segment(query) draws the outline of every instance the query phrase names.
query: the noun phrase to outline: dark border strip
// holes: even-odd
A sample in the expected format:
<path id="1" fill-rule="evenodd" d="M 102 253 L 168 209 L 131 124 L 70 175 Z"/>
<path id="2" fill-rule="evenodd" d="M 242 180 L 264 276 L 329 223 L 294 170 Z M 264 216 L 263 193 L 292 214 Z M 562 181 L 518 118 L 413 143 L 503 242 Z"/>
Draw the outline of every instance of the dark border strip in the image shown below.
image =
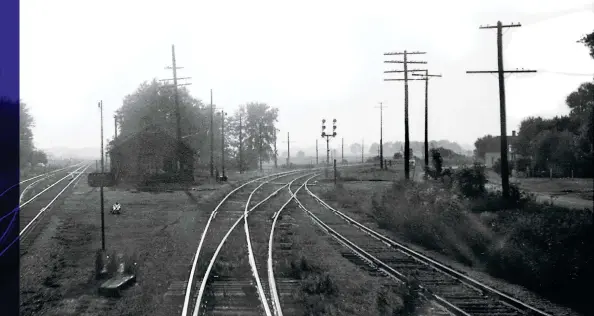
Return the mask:
<path id="1" fill-rule="evenodd" d="M 0 192 L 16 184 L 13 188 L 0 197 L 0 217 L 12 211 L 18 206 L 19 188 L 19 90 L 19 0 L 0 0 L 0 146 L 1 150 L 0 175 Z M 18 225 L 13 225 L 6 235 L 5 241 L 0 245 L 1 250 L 12 243 L 11 247 L 0 256 L 0 306 L 2 306 L 2 315 L 19 315 L 19 252 L 18 235 L 19 229 Z M 11 216 L 7 216 L 0 224 L 0 233 L 3 234 L 9 226 Z"/>

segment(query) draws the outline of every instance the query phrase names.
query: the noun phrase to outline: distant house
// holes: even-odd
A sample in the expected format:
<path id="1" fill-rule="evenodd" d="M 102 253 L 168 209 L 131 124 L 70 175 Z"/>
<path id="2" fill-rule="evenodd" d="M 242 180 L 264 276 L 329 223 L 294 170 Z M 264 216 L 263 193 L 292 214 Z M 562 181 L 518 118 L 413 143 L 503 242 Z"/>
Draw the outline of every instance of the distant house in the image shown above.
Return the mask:
<path id="1" fill-rule="evenodd" d="M 175 173 L 176 162 L 177 142 L 175 136 L 171 135 L 165 131 L 153 125 L 150 125 L 140 131 L 117 139 L 113 142 L 112 147 L 109 151 L 111 170 L 115 177 L 117 183 L 144 184 L 155 181 L 160 182 L 187 181 L 193 181 L 193 177 L 195 153 L 191 147 L 182 141 L 180 150 L 181 150 L 180 173 Z"/>
<path id="2" fill-rule="evenodd" d="M 487 144 L 487 150 L 485 153 L 484 163 L 487 168 L 491 168 L 495 163 L 495 162 L 501 158 L 501 152 L 500 148 L 501 145 L 501 141 L 499 136 L 493 138 L 491 143 Z M 512 150 L 512 145 L 517 139 L 516 131 L 512 131 L 512 136 L 507 135 L 508 149 L 509 147 L 508 154 L 508 161 L 512 161 L 516 159 L 515 155 Z"/>

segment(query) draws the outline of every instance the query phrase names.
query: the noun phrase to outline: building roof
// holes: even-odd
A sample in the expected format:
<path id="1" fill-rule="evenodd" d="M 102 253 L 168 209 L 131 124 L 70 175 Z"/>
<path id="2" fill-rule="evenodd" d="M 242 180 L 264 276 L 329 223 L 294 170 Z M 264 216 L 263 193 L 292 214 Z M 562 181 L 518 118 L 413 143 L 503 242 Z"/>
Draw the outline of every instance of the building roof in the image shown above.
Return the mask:
<path id="1" fill-rule="evenodd" d="M 496 136 L 491 139 L 493 140 L 487 144 L 487 148 L 485 152 L 486 153 L 493 153 L 497 152 L 498 153 L 500 152 L 501 144 L 500 136 Z M 513 145 L 516 141 L 518 137 L 519 136 L 514 136 L 508 135 L 507 138 L 508 145 Z"/>
<path id="2" fill-rule="evenodd" d="M 139 131 L 131 133 L 123 137 L 119 137 L 111 142 L 111 148 L 108 152 L 121 147 L 126 144 L 131 140 L 136 138 L 140 135 L 148 132 L 151 133 L 157 133 L 165 136 L 174 142 L 176 141 L 176 137 L 172 135 L 165 130 L 161 128 L 154 124 L 152 124 L 147 126 Z M 192 153 L 196 155 L 196 152 L 186 141 L 182 140 L 181 142 L 183 149 Z"/>

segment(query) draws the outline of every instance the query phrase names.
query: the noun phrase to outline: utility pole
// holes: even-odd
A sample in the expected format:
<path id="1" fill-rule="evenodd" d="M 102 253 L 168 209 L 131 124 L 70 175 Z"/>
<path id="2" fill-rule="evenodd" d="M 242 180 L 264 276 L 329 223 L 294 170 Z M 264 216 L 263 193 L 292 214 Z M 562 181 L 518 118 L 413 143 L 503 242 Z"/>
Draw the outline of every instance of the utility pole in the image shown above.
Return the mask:
<path id="1" fill-rule="evenodd" d="M 258 123 L 259 129 L 259 165 L 261 173 L 263 171 L 262 164 L 262 122 Z"/>
<path id="2" fill-rule="evenodd" d="M 117 139 L 118 127 L 118 119 L 117 115 L 114 115 L 114 140 Z"/>
<path id="3" fill-rule="evenodd" d="M 242 143 L 243 139 L 242 130 L 242 117 L 240 112 L 239 117 L 239 173 L 241 174 L 243 170 L 242 154 Z"/>
<path id="4" fill-rule="evenodd" d="M 176 138 L 177 142 L 176 155 L 176 171 L 180 171 L 181 161 L 181 143 L 182 145 L 181 136 L 181 116 L 179 106 L 178 86 L 190 85 L 191 83 L 178 84 L 178 80 L 187 79 L 191 79 L 190 77 L 186 77 L 180 78 L 177 77 L 177 69 L 183 69 L 183 67 L 177 67 L 176 65 L 175 48 L 172 44 L 172 67 L 167 67 L 164 69 L 172 69 L 173 73 L 173 79 L 164 79 L 159 81 L 164 81 L 173 80 L 173 85 L 164 85 L 167 87 L 173 86 L 174 90 L 174 97 L 176 121 Z"/>
<path id="5" fill-rule="evenodd" d="M 316 138 L 316 167 L 318 164 L 318 141 Z"/>
<path id="6" fill-rule="evenodd" d="M 341 164 L 344 163 L 344 138 L 342 138 L 341 151 Z"/>
<path id="7" fill-rule="evenodd" d="M 402 63 L 404 67 L 404 70 L 400 70 L 384 71 L 384 73 L 397 73 L 404 72 L 404 79 L 384 79 L 384 81 L 404 81 L 404 92 L 405 113 L 404 117 L 405 133 L 405 150 L 404 154 L 405 166 L 405 179 L 410 179 L 410 167 L 409 163 L 410 157 L 409 146 L 410 148 L 409 135 L 408 112 L 408 80 L 423 80 L 421 79 L 408 79 L 408 72 L 413 72 L 426 71 L 423 69 L 416 69 L 408 70 L 408 64 L 426 64 L 426 61 L 409 61 L 407 58 L 408 55 L 412 55 L 425 54 L 425 52 L 409 52 L 405 50 L 402 52 L 396 52 L 384 53 L 385 56 L 392 55 L 403 55 L 403 61 L 398 61 L 392 60 L 388 61 L 384 61 L 384 63 Z"/>
<path id="8" fill-rule="evenodd" d="M 278 164 L 277 145 L 277 138 L 276 133 L 277 131 L 275 127 L 273 130 L 273 138 L 274 144 L 273 148 L 274 160 L 274 168 L 276 169 L 278 168 Z"/>
<path id="9" fill-rule="evenodd" d="M 362 139 L 361 154 L 361 163 L 364 163 L 364 139 Z"/>
<path id="10" fill-rule="evenodd" d="M 383 109 L 384 107 L 382 102 L 379 102 L 379 107 L 375 107 L 380 109 L 380 142 L 379 149 L 380 165 L 380 169 L 384 169 L 384 165 L 383 148 Z"/>
<path id="11" fill-rule="evenodd" d="M 290 165 L 290 143 L 291 143 L 290 139 L 289 132 L 287 132 L 287 142 L 286 140 L 287 144 L 287 167 L 291 166 Z"/>
<path id="12" fill-rule="evenodd" d="M 494 71 L 466 71 L 471 74 L 484 73 L 498 73 L 500 106 L 500 129 L 501 137 L 500 135 L 501 163 L 502 193 L 505 198 L 509 197 L 509 170 L 507 137 L 506 124 L 506 114 L 504 73 L 535 73 L 537 70 L 514 70 L 506 71 L 504 70 L 503 59 L 502 29 L 505 28 L 516 27 L 520 27 L 522 24 L 515 24 L 503 25 L 499 20 L 496 26 L 480 26 L 479 29 L 488 29 L 497 28 L 497 42 L 498 64 L 498 70 Z"/>
<path id="13" fill-rule="evenodd" d="M 221 111 L 221 133 L 222 137 L 221 144 L 222 148 L 221 149 L 222 157 L 221 161 L 222 167 L 222 176 L 225 177 L 225 145 L 224 139 L 225 141 L 224 134 L 224 120 L 225 116 L 227 113 L 222 110 Z"/>
<path id="14" fill-rule="evenodd" d="M 104 188 L 101 184 L 100 191 L 100 197 L 101 219 L 101 231 L 102 245 L 102 249 L 104 252 L 106 248 L 105 245 L 105 232 L 104 209 Z M 101 136 L 101 172 L 103 173 L 105 172 L 104 165 L 104 154 L 103 131 L 103 104 L 101 100 L 98 105 L 99 105 L 100 111 Z"/>
<path id="15" fill-rule="evenodd" d="M 210 89 L 210 172 L 211 178 L 214 177 L 214 109 L 213 104 L 212 89 Z"/>
<path id="16" fill-rule="evenodd" d="M 429 74 L 427 70 L 426 71 L 425 69 L 424 74 L 418 74 L 414 73 L 411 75 L 416 76 L 422 76 L 425 78 L 421 78 L 425 81 L 425 136 L 424 140 L 425 144 L 424 143 L 425 157 L 425 168 L 428 168 L 429 164 L 429 155 L 428 132 L 428 86 L 429 78 L 432 77 L 443 77 L 440 75 Z"/>

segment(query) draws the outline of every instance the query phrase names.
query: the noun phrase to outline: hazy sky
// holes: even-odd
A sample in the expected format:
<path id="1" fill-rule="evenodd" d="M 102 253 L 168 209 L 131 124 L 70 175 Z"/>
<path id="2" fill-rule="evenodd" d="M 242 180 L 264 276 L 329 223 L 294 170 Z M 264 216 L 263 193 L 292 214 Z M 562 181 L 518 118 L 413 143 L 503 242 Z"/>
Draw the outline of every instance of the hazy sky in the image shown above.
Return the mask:
<path id="1" fill-rule="evenodd" d="M 564 103 L 565 97 L 592 76 L 568 76 L 554 73 L 594 74 L 594 62 L 583 45 L 575 42 L 583 35 L 594 30 L 594 2 L 585 0 L 377 1 L 189 1 L 117 0 L 91 1 L 69 0 L 22 0 L 21 5 L 21 98 L 30 106 L 36 121 L 35 142 L 38 147 L 98 147 L 100 130 L 97 101 L 104 100 L 105 138 L 113 137 L 113 112 L 120 106 L 125 95 L 131 93 L 145 80 L 170 78 L 171 44 L 175 44 L 180 77 L 192 77 L 189 89 L 194 96 L 209 103 L 209 88 L 214 90 L 214 103 L 230 111 L 249 101 L 265 102 L 280 109 L 279 127 L 284 138 L 289 130 L 295 147 L 310 147 L 319 138 L 321 118 L 337 119 L 339 137 L 345 137 L 345 143 L 358 142 L 364 137 L 366 145 L 379 140 L 379 102 L 384 101 L 384 140 L 404 140 L 404 86 L 402 82 L 384 82 L 383 78 L 398 77 L 402 74 L 384 74 L 383 70 L 402 69 L 401 65 L 384 65 L 384 51 L 427 51 L 410 59 L 427 61 L 428 71 L 444 75 L 429 82 L 430 139 L 447 139 L 468 145 L 484 134 L 499 135 L 499 105 L 497 75 L 468 75 L 466 70 L 496 70 L 496 30 L 479 30 L 479 25 L 519 22 L 524 26 L 504 31 L 504 62 L 507 69 L 523 68 L 540 70 L 537 74 L 508 75 L 506 80 L 508 133 L 515 129 L 523 118 L 530 115 L 550 116 L 569 113 Z M 410 140 L 423 140 L 424 86 L 422 81 L 412 81 L 409 88 Z"/>

